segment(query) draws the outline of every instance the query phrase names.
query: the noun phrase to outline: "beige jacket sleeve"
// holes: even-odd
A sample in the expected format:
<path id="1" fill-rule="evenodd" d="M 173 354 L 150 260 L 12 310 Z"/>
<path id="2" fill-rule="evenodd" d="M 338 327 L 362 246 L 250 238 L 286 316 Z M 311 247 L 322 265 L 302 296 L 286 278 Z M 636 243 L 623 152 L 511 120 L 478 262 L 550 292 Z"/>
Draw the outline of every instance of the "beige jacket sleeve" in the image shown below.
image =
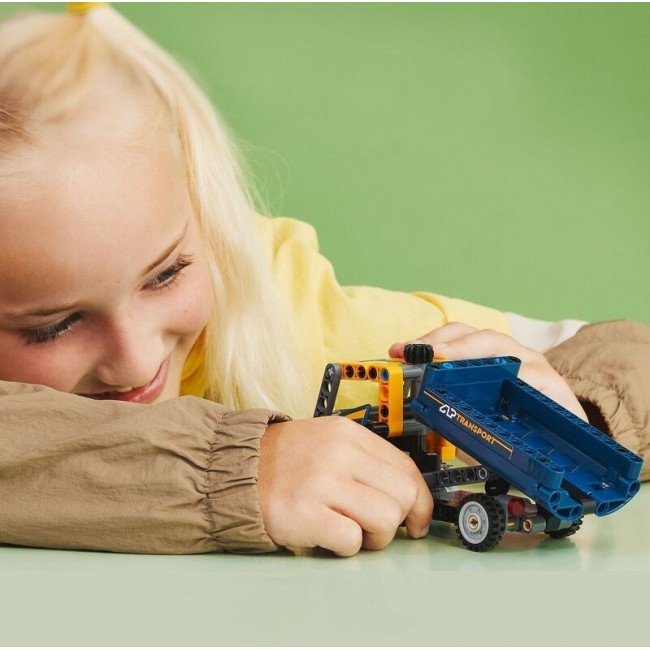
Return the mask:
<path id="1" fill-rule="evenodd" d="M 545 354 L 551 364 L 568 383 L 582 404 L 592 424 L 614 437 L 622 444 L 643 458 L 644 462 L 640 480 L 650 480 L 650 327 L 634 321 L 622 320 L 585 325 L 575 335 Z"/>
<path id="2" fill-rule="evenodd" d="M 263 528 L 256 485 L 260 442 L 269 422 L 286 419 L 280 414 L 261 409 L 234 412 L 216 403 L 192 397 L 182 397 L 154 405 L 142 405 L 113 401 L 93 401 L 40 386 L 0 382 L 0 543 L 40 547 L 173 554 L 219 551 L 264 552 L 277 549 Z"/>

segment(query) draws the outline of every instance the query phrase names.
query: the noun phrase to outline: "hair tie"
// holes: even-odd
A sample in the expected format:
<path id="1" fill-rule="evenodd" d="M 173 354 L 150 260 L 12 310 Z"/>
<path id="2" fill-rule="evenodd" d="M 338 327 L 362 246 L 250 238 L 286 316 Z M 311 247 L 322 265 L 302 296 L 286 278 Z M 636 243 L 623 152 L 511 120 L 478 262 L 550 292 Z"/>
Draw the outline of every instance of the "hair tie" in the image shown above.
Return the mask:
<path id="1" fill-rule="evenodd" d="M 74 15 L 84 15 L 90 11 L 99 7 L 108 5 L 108 2 L 66 2 L 67 8 L 67 13 Z"/>

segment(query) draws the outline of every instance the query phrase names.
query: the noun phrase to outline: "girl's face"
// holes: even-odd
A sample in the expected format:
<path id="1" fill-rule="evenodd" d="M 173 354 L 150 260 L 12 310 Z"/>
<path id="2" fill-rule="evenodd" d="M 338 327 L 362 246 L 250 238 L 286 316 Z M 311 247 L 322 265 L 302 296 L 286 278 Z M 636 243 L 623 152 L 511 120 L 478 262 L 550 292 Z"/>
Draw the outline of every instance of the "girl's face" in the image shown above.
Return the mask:
<path id="1" fill-rule="evenodd" d="M 147 404 L 178 396 L 183 364 L 213 310 L 213 293 L 206 252 L 195 221 L 178 156 L 168 146 L 152 138 L 146 146 L 137 146 L 109 131 L 75 128 L 65 133 L 53 131 L 43 136 L 43 146 L 23 153 L 0 189 L 0 380 L 43 384 L 56 389 L 98 399 L 120 399 Z"/>

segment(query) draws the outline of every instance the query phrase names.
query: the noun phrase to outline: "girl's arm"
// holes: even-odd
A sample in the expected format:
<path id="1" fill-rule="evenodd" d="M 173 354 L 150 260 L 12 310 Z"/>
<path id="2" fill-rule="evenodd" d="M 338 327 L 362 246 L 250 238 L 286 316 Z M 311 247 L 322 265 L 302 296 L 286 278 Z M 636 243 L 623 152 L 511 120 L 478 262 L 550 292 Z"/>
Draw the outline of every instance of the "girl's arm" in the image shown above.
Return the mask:
<path id="1" fill-rule="evenodd" d="M 39 386 L 0 382 L 0 421 L 2 425 L 0 452 L 0 542 L 28 546 L 144 553 L 197 553 L 215 551 L 265 552 L 276 548 L 263 527 L 256 484 L 260 442 L 269 422 L 285 419 L 280 415 L 263 409 L 235 412 L 213 402 L 186 396 L 150 406 L 113 401 L 95 401 Z"/>

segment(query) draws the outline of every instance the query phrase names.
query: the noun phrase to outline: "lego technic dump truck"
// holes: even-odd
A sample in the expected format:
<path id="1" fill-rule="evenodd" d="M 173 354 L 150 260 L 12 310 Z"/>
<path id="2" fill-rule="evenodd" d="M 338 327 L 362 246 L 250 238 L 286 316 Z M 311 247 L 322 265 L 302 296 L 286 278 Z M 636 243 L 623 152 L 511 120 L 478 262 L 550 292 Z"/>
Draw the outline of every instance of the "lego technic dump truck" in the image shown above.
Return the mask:
<path id="1" fill-rule="evenodd" d="M 505 532 L 544 533 L 556 539 L 572 535 L 579 529 L 586 514 L 605 516 L 624 506 L 638 491 L 642 459 L 517 377 L 521 362 L 514 357 L 432 362 L 432 346 L 416 344 L 405 348 L 405 362 L 394 360 L 327 364 L 314 416 L 337 414 L 350 417 L 407 452 L 418 465 L 434 497 L 433 519 L 455 524 L 459 539 L 471 551 L 486 551 L 498 546 Z M 378 403 L 337 412 L 333 409 L 342 380 L 375 382 L 378 387 Z M 454 454 L 454 445 L 481 464 L 459 467 L 446 463 Z M 461 490 L 458 486 L 484 483 L 484 493 Z M 511 486 L 526 496 L 508 494 Z"/>

